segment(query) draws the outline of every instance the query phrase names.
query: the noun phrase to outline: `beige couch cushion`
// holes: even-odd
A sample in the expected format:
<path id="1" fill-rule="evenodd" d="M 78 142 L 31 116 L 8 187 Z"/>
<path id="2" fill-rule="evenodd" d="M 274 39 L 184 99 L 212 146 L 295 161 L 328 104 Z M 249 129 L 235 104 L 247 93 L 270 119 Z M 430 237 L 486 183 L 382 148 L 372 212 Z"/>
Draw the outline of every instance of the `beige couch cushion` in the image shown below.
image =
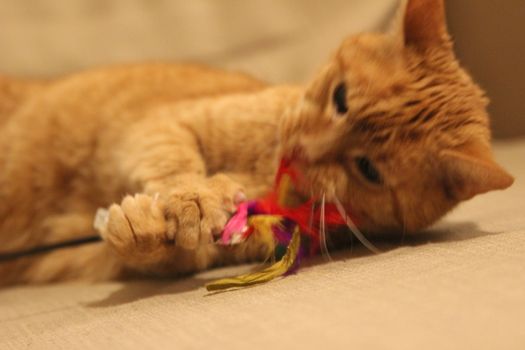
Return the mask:
<path id="1" fill-rule="evenodd" d="M 17 287 L 0 291 L 0 349 L 166 349 L 296 349 L 379 348 L 390 349 L 524 349 L 525 338 L 525 141 L 497 145 L 496 155 L 517 177 L 517 182 L 510 190 L 481 196 L 467 203 L 434 228 L 416 239 L 407 239 L 404 246 L 392 246 L 382 255 L 369 255 L 360 248 L 336 254 L 334 262 L 324 263 L 322 259 L 303 269 L 296 275 L 261 286 L 208 296 L 202 285 L 206 279 L 236 271 L 220 270 L 179 281 L 88 284 L 71 284 L 35 287 Z"/>
<path id="2" fill-rule="evenodd" d="M 358 32 L 380 29 L 386 26 L 399 0 L 289 0 L 285 1 L 273 0 L 159 0 L 155 1 L 103 0 L 2 0 L 0 8 L 0 72 L 18 75 L 47 76 L 66 73 L 95 65 L 147 60 L 198 61 L 224 68 L 246 71 L 270 82 L 302 82 L 309 78 L 337 46 L 344 36 Z M 450 29 L 455 40 L 459 57 L 488 92 L 493 102 L 490 108 L 493 119 L 494 134 L 498 137 L 525 135 L 525 107 L 520 97 L 525 88 L 525 41 L 524 30 L 525 2 L 521 0 L 505 0 L 505 7 L 495 0 L 447 0 Z"/>
<path id="3" fill-rule="evenodd" d="M 332 0 L 328 1 L 308 0 L 269 1 L 265 0 L 216 0 L 164 0 L 160 1 L 98 0 L 2 0 L 0 14 L 0 71 L 13 74 L 49 76 L 73 71 L 94 65 L 149 60 L 198 61 L 226 68 L 240 69 L 269 81 L 302 81 L 310 76 L 317 67 L 325 61 L 344 36 L 356 32 L 377 29 L 385 23 L 398 0 Z"/>

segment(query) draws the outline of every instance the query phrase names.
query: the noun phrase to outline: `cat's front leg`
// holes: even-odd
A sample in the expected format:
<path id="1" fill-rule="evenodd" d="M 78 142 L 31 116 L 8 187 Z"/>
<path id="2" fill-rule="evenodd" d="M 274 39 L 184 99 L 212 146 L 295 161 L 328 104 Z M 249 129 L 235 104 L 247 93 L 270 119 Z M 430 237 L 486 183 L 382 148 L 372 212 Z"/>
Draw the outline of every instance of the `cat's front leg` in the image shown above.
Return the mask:
<path id="1" fill-rule="evenodd" d="M 125 197 L 123 201 L 110 207 L 104 222 L 99 223 L 99 229 L 103 238 L 116 252 L 122 259 L 126 265 L 136 270 L 163 275 L 204 269 L 217 261 L 217 249 L 214 242 L 235 209 L 235 204 L 244 199 L 242 186 L 223 175 L 216 175 L 210 178 L 202 179 L 196 176 L 186 177 L 179 177 L 173 181 L 151 183 L 146 188 L 146 193 Z"/>

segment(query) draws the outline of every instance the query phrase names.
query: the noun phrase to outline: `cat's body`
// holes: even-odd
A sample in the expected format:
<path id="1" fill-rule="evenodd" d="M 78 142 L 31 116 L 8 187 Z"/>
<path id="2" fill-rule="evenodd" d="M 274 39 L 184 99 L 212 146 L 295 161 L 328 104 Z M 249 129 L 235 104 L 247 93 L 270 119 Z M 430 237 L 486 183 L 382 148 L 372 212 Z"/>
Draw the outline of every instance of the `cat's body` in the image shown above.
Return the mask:
<path id="1" fill-rule="evenodd" d="M 12 251 L 92 235 L 95 210 L 111 205 L 108 220 L 97 224 L 105 241 L 0 264 L 0 284 L 75 279 L 107 279 L 138 272 L 159 275 L 174 275 L 203 269 L 215 264 L 245 261 L 266 255 L 265 247 L 253 240 L 233 248 L 220 247 L 212 242 L 236 207 L 234 201 L 262 196 L 271 186 L 280 156 L 294 157 L 305 176 L 304 192 L 327 192 L 327 200 L 338 198 L 360 215 L 365 231 L 416 230 L 433 222 L 458 203 L 478 193 L 509 186 L 513 180 L 491 160 L 489 147 L 490 136 L 482 93 L 456 63 L 445 32 L 442 0 L 411 0 L 404 22 L 404 41 L 383 35 L 360 36 L 347 40 L 330 62 L 308 86 L 269 86 L 244 75 L 185 65 L 146 64 L 93 70 L 48 82 L 21 82 L 0 77 L 0 252 Z M 422 5 L 430 15 L 423 24 L 419 21 Z M 404 157 L 388 164 L 402 153 Z"/>
<path id="2" fill-rule="evenodd" d="M 299 97 L 300 89 L 292 87 L 268 87 L 259 81 L 241 74 L 188 65 L 145 64 L 94 70 L 51 82 L 37 92 L 29 85 L 26 97 L 18 97 L 18 108 L 2 115 L 0 161 L 2 170 L 0 211 L 3 215 L 0 224 L 2 251 L 17 251 L 37 246 L 94 235 L 93 218 L 97 208 L 120 202 L 125 195 L 144 192 L 149 177 L 157 180 L 181 173 L 204 172 L 209 176 L 219 173 L 226 173 L 238 182 L 246 191 L 251 198 L 264 194 L 271 185 L 277 162 L 277 129 L 279 116 Z M 42 281 L 84 276 L 95 279 L 114 277 L 122 272 L 118 256 L 106 253 L 107 245 L 100 243 L 70 249 L 0 265 L 1 279 L 24 281 Z M 173 264 L 173 271 L 193 270 L 198 262 L 201 269 L 216 261 L 215 254 L 206 252 L 206 262 L 191 258 L 182 259 L 188 267 Z M 147 154 L 152 173 L 132 177 L 133 165 L 127 164 L 141 161 L 143 153 Z M 186 138 L 181 145 L 170 143 L 169 138 L 176 138 L 180 135 Z M 238 259 L 242 262 L 244 254 L 240 253 Z"/>

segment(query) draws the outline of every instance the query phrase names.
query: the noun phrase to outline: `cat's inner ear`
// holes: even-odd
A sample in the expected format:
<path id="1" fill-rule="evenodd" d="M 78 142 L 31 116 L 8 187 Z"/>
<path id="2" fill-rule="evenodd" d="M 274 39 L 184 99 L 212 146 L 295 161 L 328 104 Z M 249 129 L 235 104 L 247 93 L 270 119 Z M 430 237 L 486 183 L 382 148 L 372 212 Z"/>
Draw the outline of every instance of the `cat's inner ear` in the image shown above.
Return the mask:
<path id="1" fill-rule="evenodd" d="M 442 151 L 440 155 L 441 160 L 444 170 L 443 186 L 447 195 L 456 200 L 466 200 L 480 194 L 495 190 L 500 190 L 505 189 L 513 184 L 514 178 L 495 162 L 488 147 L 470 144 L 457 149 Z"/>
<path id="2" fill-rule="evenodd" d="M 428 48 L 442 46 L 447 48 L 450 43 L 450 38 L 447 30 L 445 8 L 444 0 L 406 0 L 402 3 L 406 3 L 404 10 L 402 24 L 401 22 L 403 44 L 408 47 L 413 47 L 417 49 L 424 50 Z"/>

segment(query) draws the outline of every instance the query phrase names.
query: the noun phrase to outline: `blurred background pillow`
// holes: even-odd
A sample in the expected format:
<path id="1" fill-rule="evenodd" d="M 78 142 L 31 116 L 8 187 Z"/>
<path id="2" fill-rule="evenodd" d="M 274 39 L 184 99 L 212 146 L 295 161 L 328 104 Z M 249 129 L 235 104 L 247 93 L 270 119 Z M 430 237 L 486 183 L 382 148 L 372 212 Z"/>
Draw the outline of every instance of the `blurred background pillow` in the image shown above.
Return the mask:
<path id="1" fill-rule="evenodd" d="M 171 61 L 196 61 L 220 67 L 245 71 L 270 82 L 301 82 L 306 80 L 326 59 L 347 34 L 384 28 L 395 11 L 398 0 L 244 0 L 67 0 L 0 0 L 0 72 L 16 75 L 48 77 L 102 64 L 156 60 Z M 521 100 L 525 80 L 523 65 L 525 47 L 521 19 L 525 18 L 525 0 L 506 0 L 504 4 L 489 0 L 448 1 L 451 31 L 457 40 L 459 55 L 494 100 L 492 111 L 496 136 L 515 136 L 525 133 L 524 105 Z"/>

